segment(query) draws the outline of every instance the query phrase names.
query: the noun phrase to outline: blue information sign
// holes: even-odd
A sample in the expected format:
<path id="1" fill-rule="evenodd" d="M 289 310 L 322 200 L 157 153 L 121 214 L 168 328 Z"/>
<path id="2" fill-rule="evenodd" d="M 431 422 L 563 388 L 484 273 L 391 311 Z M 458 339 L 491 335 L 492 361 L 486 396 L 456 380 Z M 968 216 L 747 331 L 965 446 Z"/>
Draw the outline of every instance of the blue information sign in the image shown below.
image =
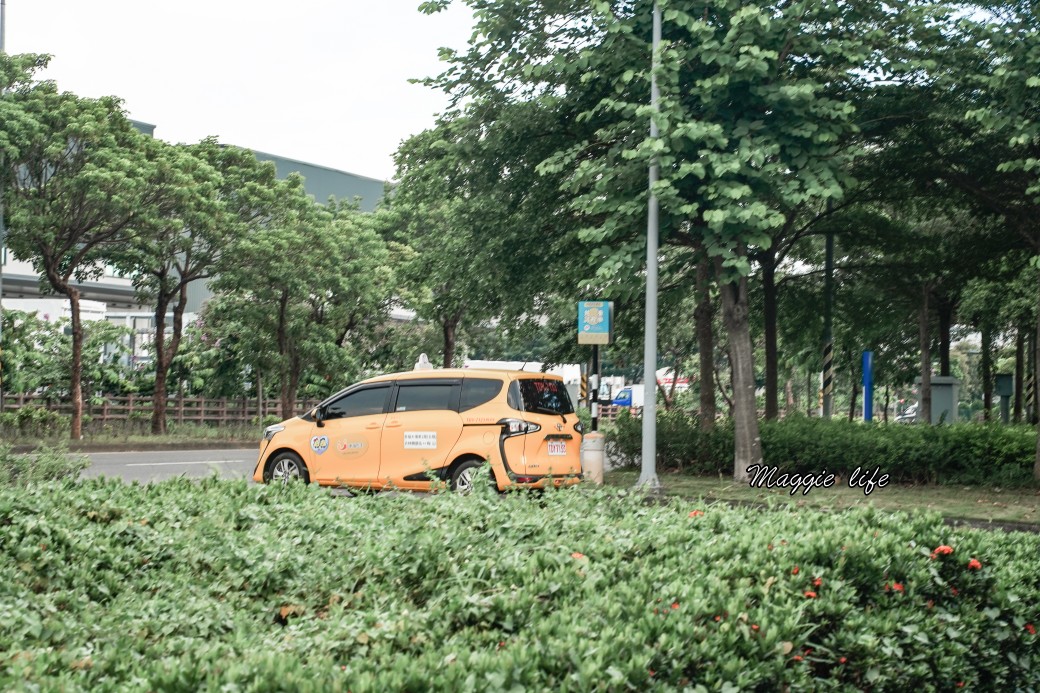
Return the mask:
<path id="1" fill-rule="evenodd" d="M 612 302 L 604 301 L 583 301 L 578 303 L 578 344 L 606 345 L 613 342 Z"/>

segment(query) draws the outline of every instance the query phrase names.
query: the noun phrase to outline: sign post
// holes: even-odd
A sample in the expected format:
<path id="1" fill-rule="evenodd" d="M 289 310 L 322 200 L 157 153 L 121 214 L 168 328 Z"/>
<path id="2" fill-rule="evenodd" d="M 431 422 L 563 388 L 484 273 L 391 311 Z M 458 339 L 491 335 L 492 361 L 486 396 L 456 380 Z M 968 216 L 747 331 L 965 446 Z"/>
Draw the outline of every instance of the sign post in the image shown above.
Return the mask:
<path id="1" fill-rule="evenodd" d="M 862 355 L 863 415 L 864 421 L 869 422 L 873 420 L 873 351 L 864 351 Z"/>
<path id="2" fill-rule="evenodd" d="M 598 431 L 599 406 L 600 367 L 599 360 L 599 346 L 611 344 L 613 340 L 613 303 L 606 301 L 580 301 L 578 305 L 578 343 L 593 345 L 592 368 L 589 377 L 589 392 L 591 396 L 590 408 L 592 417 L 591 426 L 592 431 Z"/>

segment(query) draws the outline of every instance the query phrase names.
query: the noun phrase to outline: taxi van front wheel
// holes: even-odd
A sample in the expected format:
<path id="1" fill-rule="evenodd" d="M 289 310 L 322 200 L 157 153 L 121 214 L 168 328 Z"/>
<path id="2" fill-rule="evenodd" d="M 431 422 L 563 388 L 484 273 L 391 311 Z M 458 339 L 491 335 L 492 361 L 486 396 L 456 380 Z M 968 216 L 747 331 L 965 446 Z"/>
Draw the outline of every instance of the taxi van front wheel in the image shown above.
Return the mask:
<path id="1" fill-rule="evenodd" d="M 289 451 L 282 451 L 273 456 L 267 463 L 265 478 L 265 482 L 286 484 L 298 480 L 309 483 L 309 474 L 304 462 L 296 453 Z"/>

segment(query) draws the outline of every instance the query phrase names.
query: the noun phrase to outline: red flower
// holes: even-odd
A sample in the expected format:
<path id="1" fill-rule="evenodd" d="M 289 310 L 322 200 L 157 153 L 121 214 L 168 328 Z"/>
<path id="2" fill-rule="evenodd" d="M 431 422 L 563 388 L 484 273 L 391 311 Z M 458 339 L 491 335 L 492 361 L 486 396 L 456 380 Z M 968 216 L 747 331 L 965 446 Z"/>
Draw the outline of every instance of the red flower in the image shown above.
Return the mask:
<path id="1" fill-rule="evenodd" d="M 816 577 L 813 581 L 813 585 L 814 587 L 818 587 L 822 586 L 822 578 Z"/>
<path id="2" fill-rule="evenodd" d="M 951 587 L 951 592 L 953 596 L 958 596 L 959 593 L 956 587 Z"/>
<path id="3" fill-rule="evenodd" d="M 961 688 L 965 686 L 965 683 L 962 681 L 958 682 L 957 681 L 956 686 L 957 688 Z"/>
<path id="4" fill-rule="evenodd" d="M 808 591 L 804 592 L 805 597 L 812 599 L 816 598 L 817 596 L 816 592 L 812 591 Z"/>
<path id="5" fill-rule="evenodd" d="M 587 557 L 583 554 L 579 552 L 573 552 L 571 555 L 572 558 L 577 560 L 581 560 L 586 558 Z"/>
<path id="6" fill-rule="evenodd" d="M 973 558 L 967 563 L 967 568 L 971 570 L 979 570 L 982 566 L 981 562 L 974 558 Z"/>
<path id="7" fill-rule="evenodd" d="M 840 664 L 844 664 L 847 662 L 847 658 L 843 656 L 838 659 Z"/>
<path id="8" fill-rule="evenodd" d="M 502 649 L 505 648 L 506 644 L 504 641 L 500 641 L 498 644 L 498 649 Z"/>
<path id="9" fill-rule="evenodd" d="M 673 602 L 671 606 L 672 610 L 681 608 L 680 607 L 680 604 L 677 602 Z"/>
<path id="10" fill-rule="evenodd" d="M 940 555 L 948 555 L 953 553 L 954 549 L 947 545 L 941 545 L 932 551 L 931 556 L 933 560 Z"/>
<path id="11" fill-rule="evenodd" d="M 1032 635 L 1036 635 L 1036 629 L 1032 623 L 1027 623 L 1024 628 L 1026 631 Z"/>
<path id="12" fill-rule="evenodd" d="M 792 657 L 792 660 L 798 662 L 802 661 L 803 658 L 799 655 L 796 655 Z"/>
<path id="13" fill-rule="evenodd" d="M 714 619 L 716 622 L 720 622 L 722 619 L 723 618 L 719 615 L 715 615 Z"/>
<path id="14" fill-rule="evenodd" d="M 648 674 L 650 678 L 654 677 L 656 673 L 654 670 L 650 669 L 648 669 Z"/>
<path id="15" fill-rule="evenodd" d="M 704 515 L 704 512 L 700 510 L 693 510 L 693 511 L 689 513 L 689 517 L 691 517 L 691 518 L 700 516 Z"/>
<path id="16" fill-rule="evenodd" d="M 797 575 L 799 572 L 799 568 L 796 564 L 791 571 L 793 575 Z"/>
<path id="17" fill-rule="evenodd" d="M 752 624 L 751 626 L 751 630 L 756 632 L 759 631 L 760 627 L 756 624 Z M 1031 624 L 1027 624 L 1027 630 L 1032 627 Z M 1035 635 L 1035 631 L 1033 631 L 1034 633 Z"/>
<path id="18" fill-rule="evenodd" d="M 901 593 L 905 591 L 903 583 L 899 583 L 897 582 L 892 584 L 892 588 L 894 591 L 901 592 Z"/>

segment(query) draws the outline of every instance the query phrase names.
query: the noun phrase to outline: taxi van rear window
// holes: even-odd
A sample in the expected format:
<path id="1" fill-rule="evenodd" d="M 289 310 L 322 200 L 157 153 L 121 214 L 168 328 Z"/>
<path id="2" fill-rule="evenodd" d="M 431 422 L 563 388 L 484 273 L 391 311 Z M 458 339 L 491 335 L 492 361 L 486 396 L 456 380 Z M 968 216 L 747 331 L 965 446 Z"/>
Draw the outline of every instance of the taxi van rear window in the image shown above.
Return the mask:
<path id="1" fill-rule="evenodd" d="M 562 414 L 574 413 L 574 409 L 565 384 L 557 379 L 515 379 L 510 386 L 509 403 L 512 408 L 522 411 L 535 413 Z"/>

